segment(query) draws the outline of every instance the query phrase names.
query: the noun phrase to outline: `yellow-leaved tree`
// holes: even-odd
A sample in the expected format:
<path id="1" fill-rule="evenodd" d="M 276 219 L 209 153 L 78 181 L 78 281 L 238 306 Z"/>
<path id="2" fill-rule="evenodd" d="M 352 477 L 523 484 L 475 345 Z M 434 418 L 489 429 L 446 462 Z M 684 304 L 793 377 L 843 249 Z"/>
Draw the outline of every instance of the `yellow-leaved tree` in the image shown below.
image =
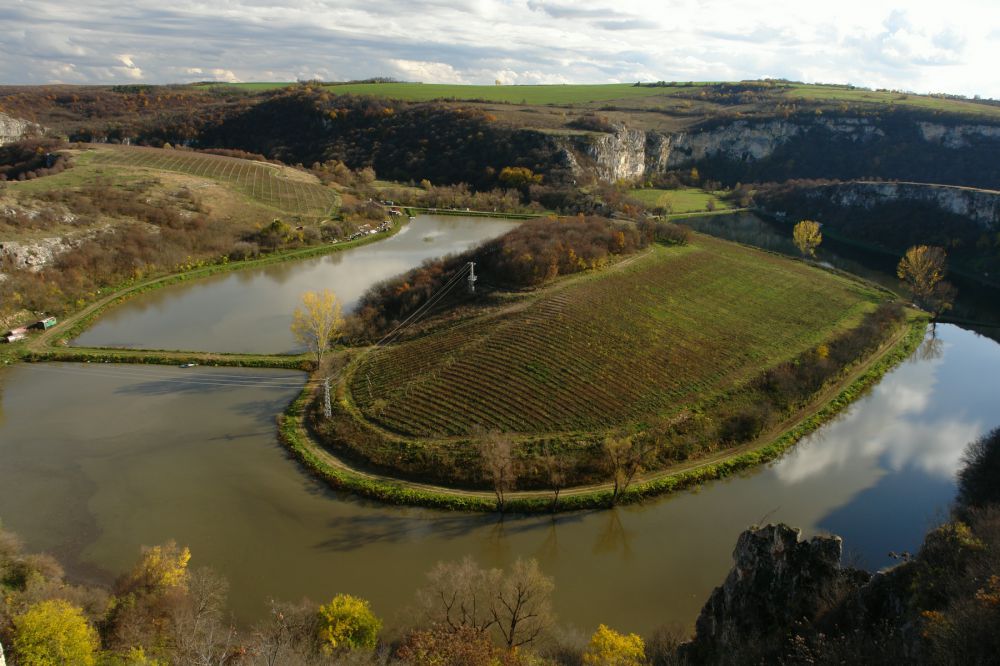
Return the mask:
<path id="1" fill-rule="evenodd" d="M 327 604 L 319 607 L 319 636 L 324 654 L 330 654 L 339 650 L 362 649 L 371 650 L 375 648 L 378 634 L 383 622 L 371 611 L 368 601 L 350 595 L 338 594 Z"/>
<path id="2" fill-rule="evenodd" d="M 642 638 L 636 634 L 622 634 L 606 626 L 601 624 L 591 638 L 587 648 L 583 655 L 583 663 L 588 666 L 642 666 L 645 662 L 645 647 Z"/>
<path id="3" fill-rule="evenodd" d="M 327 288 L 320 292 L 307 291 L 303 294 L 301 305 L 294 310 L 291 328 L 294 338 L 316 356 L 317 367 L 321 364 L 324 355 L 332 340 L 340 331 L 344 323 L 341 313 L 341 305 L 335 293 Z"/>
<path id="4" fill-rule="evenodd" d="M 793 230 L 793 240 L 798 249 L 804 256 L 815 257 L 816 248 L 822 243 L 822 236 L 819 223 L 809 220 L 803 220 L 796 224 Z"/>
<path id="5" fill-rule="evenodd" d="M 897 267 L 897 274 L 899 278 L 909 284 L 915 296 L 922 300 L 927 298 L 933 293 L 935 288 L 944 277 L 946 266 L 946 253 L 941 247 L 921 245 L 910 247 L 906 252 Z"/>
<path id="6" fill-rule="evenodd" d="M 181 547 L 172 540 L 164 544 L 143 548 L 141 559 L 127 575 L 120 585 L 122 591 L 153 593 L 187 585 L 189 574 L 187 566 L 191 557 L 191 551 L 186 547 Z"/>
<path id="7" fill-rule="evenodd" d="M 17 664 L 24 666 L 48 666 L 52 664 L 72 664 L 80 666 L 92 666 L 95 662 L 99 641 L 97 632 L 87 621 L 81 609 L 64 600 L 54 599 L 39 602 L 29 607 L 27 611 L 14 619 L 12 650 Z"/>

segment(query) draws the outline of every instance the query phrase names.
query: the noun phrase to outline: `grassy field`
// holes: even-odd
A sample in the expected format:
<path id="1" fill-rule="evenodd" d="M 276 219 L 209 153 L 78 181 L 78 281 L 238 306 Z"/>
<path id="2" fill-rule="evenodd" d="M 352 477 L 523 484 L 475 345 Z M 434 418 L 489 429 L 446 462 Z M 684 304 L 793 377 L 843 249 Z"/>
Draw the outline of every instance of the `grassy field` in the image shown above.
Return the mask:
<path id="1" fill-rule="evenodd" d="M 390 431 L 414 438 L 465 437 L 478 425 L 524 434 L 592 432 L 638 424 L 652 415 L 669 418 L 700 406 L 766 369 L 824 342 L 845 327 L 854 326 L 879 297 L 860 284 L 790 260 L 699 235 L 690 247 L 658 248 L 624 268 L 570 280 L 511 310 L 478 318 L 372 354 L 354 370 L 347 382 L 352 399 L 369 420 Z"/>
<path id="2" fill-rule="evenodd" d="M 414 83 L 342 84 L 326 86 L 331 92 L 339 94 L 371 95 L 413 101 L 426 101 L 438 99 L 479 100 L 517 104 L 540 105 L 562 105 L 667 95 L 682 90 L 691 90 L 692 86 L 662 87 L 637 87 L 630 83 L 616 84 L 515 85 L 469 85 Z M 245 90 L 258 91 L 280 88 L 292 84 L 286 83 L 241 83 L 227 85 Z"/>
<path id="3" fill-rule="evenodd" d="M 713 203 L 715 210 L 723 210 L 731 208 L 729 204 L 718 196 L 718 194 L 699 189 L 689 188 L 675 190 L 649 189 L 634 189 L 629 192 L 630 196 L 634 197 L 650 207 L 661 207 L 669 204 L 671 212 L 677 214 L 703 211 L 708 210 L 709 201 Z"/>
<path id="4" fill-rule="evenodd" d="M 972 114 L 1000 118 L 1000 106 L 994 106 L 962 100 L 886 91 L 881 92 L 833 85 L 820 85 L 792 84 L 790 89 L 785 94 L 790 97 L 819 102 L 829 102 L 860 103 L 904 106 L 943 112 Z"/>
<path id="5" fill-rule="evenodd" d="M 339 198 L 334 190 L 324 186 L 306 174 L 267 163 L 187 151 L 139 147 L 107 146 L 81 155 L 79 159 L 84 165 L 107 166 L 131 170 L 146 169 L 154 171 L 179 173 L 219 182 L 256 202 L 280 212 L 314 216 L 326 216 L 338 204 Z"/>

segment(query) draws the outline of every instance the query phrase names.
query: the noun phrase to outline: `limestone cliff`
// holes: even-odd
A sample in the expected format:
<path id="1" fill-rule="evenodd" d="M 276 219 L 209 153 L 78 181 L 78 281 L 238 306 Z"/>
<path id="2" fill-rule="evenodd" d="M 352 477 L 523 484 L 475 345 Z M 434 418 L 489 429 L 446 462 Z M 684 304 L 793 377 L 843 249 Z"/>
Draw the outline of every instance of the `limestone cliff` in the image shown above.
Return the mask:
<path id="1" fill-rule="evenodd" d="M 960 216 L 970 220 L 987 230 L 1000 230 L 1000 192 L 971 188 L 913 183 L 875 182 L 853 182 L 823 186 L 808 190 L 807 196 L 816 199 L 825 199 L 839 206 L 862 208 L 868 210 L 887 204 L 905 202 L 929 204 L 945 212 Z"/>
<path id="2" fill-rule="evenodd" d="M 697 166 L 707 176 L 727 182 L 781 181 L 791 178 L 835 178 L 844 180 L 872 176 L 890 179 L 969 184 L 1000 188 L 1000 170 L 994 157 L 1000 148 L 1000 126 L 974 123 L 940 123 L 900 116 L 829 116 L 809 114 L 780 119 L 733 119 L 672 133 L 650 132 L 619 125 L 611 132 L 575 136 L 563 142 L 563 149 L 581 157 L 577 166 L 603 181 L 636 180 L 669 170 Z"/>
<path id="3" fill-rule="evenodd" d="M 0 112 L 0 145 L 11 143 L 27 138 L 35 136 L 40 136 L 44 131 L 43 127 L 35 123 L 26 120 L 15 118 Z"/>

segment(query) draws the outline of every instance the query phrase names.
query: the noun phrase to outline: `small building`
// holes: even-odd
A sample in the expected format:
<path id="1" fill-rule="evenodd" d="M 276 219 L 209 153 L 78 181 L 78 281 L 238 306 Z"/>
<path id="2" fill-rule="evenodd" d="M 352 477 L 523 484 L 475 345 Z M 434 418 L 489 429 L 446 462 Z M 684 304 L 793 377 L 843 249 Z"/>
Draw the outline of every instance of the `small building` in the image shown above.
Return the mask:
<path id="1" fill-rule="evenodd" d="M 1 338 L 0 339 L 3 343 L 13 343 L 21 340 L 26 339 L 27 335 L 24 333 L 17 333 L 11 332 Z"/>
<path id="2" fill-rule="evenodd" d="M 56 325 L 57 321 L 56 317 L 50 316 L 39 320 L 31 325 L 30 328 L 41 330 L 46 330 Z"/>

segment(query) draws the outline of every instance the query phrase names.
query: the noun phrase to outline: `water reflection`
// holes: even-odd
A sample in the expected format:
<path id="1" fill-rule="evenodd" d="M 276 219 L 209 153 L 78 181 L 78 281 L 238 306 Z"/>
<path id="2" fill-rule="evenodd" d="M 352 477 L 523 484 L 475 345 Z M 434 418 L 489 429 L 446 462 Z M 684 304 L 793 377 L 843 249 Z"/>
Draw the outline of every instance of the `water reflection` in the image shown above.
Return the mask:
<path id="1" fill-rule="evenodd" d="M 73 575 L 109 580 L 133 562 L 139 546 L 173 538 L 192 547 L 197 565 L 213 565 L 231 580 L 233 610 L 248 622 L 266 613 L 266 598 L 323 598 L 342 591 L 370 598 L 377 613 L 391 619 L 409 600 L 435 562 L 472 556 L 485 566 L 507 566 L 518 557 L 538 557 L 557 585 L 555 603 L 560 618 L 589 632 L 609 619 L 628 631 L 648 632 L 663 622 L 691 623 L 707 596 L 728 572 L 736 537 L 749 523 L 779 520 L 802 527 L 807 535 L 831 530 L 845 537 L 845 549 L 868 567 L 889 564 L 888 551 L 914 550 L 927 526 L 944 515 L 954 491 L 953 472 L 966 441 L 1000 423 L 996 400 L 1000 345 L 954 326 L 938 326 L 938 350 L 898 367 L 874 390 L 774 464 L 638 506 L 551 516 L 471 515 L 383 505 L 335 493 L 306 475 L 275 441 L 273 419 L 278 407 L 293 396 L 297 373 L 203 368 L 190 375 L 177 368 L 117 367 L 44 364 L 18 366 L 0 376 L 0 408 L 8 415 L 0 430 L 0 518 L 33 548 L 57 553 Z M 218 383 L 188 388 L 182 383 L 207 380 Z"/>

